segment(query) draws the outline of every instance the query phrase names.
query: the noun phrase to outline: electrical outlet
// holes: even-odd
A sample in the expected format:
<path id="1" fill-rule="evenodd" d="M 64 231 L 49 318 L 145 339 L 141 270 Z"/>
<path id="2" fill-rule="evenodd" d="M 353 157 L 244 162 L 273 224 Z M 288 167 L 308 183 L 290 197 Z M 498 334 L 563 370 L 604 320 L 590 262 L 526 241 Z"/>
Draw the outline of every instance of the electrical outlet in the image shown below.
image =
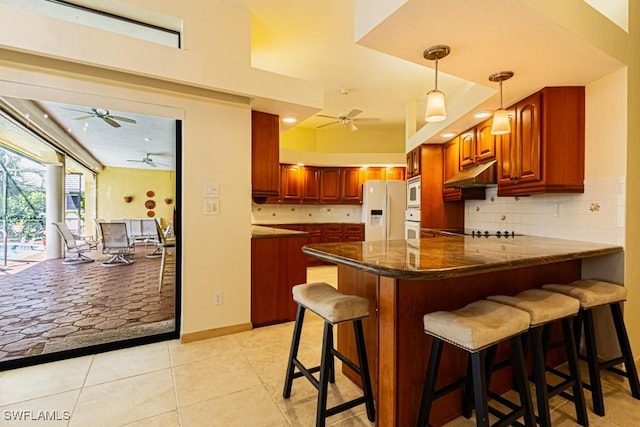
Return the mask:
<path id="1" fill-rule="evenodd" d="M 223 303 L 223 292 L 221 291 L 215 291 L 214 294 L 214 305 L 222 305 Z"/>
<path id="2" fill-rule="evenodd" d="M 553 216 L 555 217 L 559 217 L 560 215 L 560 205 L 561 204 L 558 203 L 554 204 Z"/>

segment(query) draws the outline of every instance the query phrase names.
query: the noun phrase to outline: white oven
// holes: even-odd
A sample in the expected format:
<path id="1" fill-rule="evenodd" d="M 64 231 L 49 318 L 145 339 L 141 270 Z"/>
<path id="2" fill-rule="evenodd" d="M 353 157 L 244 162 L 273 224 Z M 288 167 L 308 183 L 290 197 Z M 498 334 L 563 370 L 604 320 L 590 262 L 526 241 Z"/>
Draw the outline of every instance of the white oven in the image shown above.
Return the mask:
<path id="1" fill-rule="evenodd" d="M 421 197 L 421 180 L 420 176 L 411 178 L 407 182 L 407 208 L 412 209 L 420 209 Z"/>
<path id="2" fill-rule="evenodd" d="M 407 209 L 405 212 L 405 240 L 420 239 L 420 209 Z"/>

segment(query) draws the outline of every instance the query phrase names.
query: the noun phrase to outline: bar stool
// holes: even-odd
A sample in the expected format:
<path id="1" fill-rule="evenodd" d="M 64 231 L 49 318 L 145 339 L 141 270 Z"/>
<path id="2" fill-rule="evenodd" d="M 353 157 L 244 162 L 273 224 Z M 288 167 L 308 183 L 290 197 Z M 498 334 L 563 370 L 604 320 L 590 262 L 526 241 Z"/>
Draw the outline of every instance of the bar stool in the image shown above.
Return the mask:
<path id="1" fill-rule="evenodd" d="M 531 349 L 533 357 L 533 368 L 538 410 L 538 424 L 544 427 L 551 426 L 549 399 L 557 395 L 561 395 L 574 403 L 578 423 L 583 426 L 588 426 L 588 420 L 578 362 L 577 352 L 572 322 L 579 310 L 580 304 L 577 299 L 557 293 L 540 289 L 528 289 L 514 296 L 499 295 L 487 297 L 487 299 L 522 310 L 530 315 L 530 322 L 529 335 L 531 339 Z M 561 320 L 563 331 L 563 335 L 570 375 L 565 374 L 552 368 L 547 368 L 545 362 L 546 351 L 545 346 L 546 340 L 542 336 L 548 334 L 554 321 Z M 546 382 L 546 372 L 550 372 L 564 380 L 560 383 L 552 386 Z M 573 395 L 568 395 L 565 390 L 572 388 Z"/>
<path id="2" fill-rule="evenodd" d="M 548 284 L 543 286 L 544 289 L 564 294 L 575 298 L 580 301 L 581 308 L 576 321 L 575 333 L 579 336 L 582 325 L 584 326 L 584 337 L 589 371 L 590 383 L 583 386 L 592 392 L 593 410 L 597 415 L 604 416 L 605 412 L 600 371 L 606 369 L 628 379 L 632 396 L 636 399 L 640 399 L 640 385 L 622 313 L 622 302 L 626 300 L 627 290 L 624 286 L 597 280 L 578 280 L 567 285 L 555 284 Z M 605 361 L 599 361 L 594 329 L 593 308 L 608 305 L 614 322 L 616 335 L 621 352 L 621 356 Z M 624 362 L 626 372 L 613 366 Z"/>
<path id="3" fill-rule="evenodd" d="M 283 393 L 285 399 L 290 397 L 293 380 L 302 376 L 306 377 L 318 391 L 316 422 L 317 427 L 325 426 L 326 418 L 364 403 L 366 406 L 367 416 L 370 421 L 375 421 L 375 411 L 361 319 L 369 315 L 369 300 L 358 296 L 344 295 L 325 282 L 298 285 L 293 287 L 293 298 L 298 305 Z M 320 366 L 309 368 L 305 367 L 297 358 L 304 317 L 305 309 L 312 311 L 324 319 L 324 329 L 321 362 Z M 327 402 L 328 382 L 335 382 L 334 356 L 338 358 L 353 371 L 360 375 L 362 382 L 363 396 L 354 399 L 331 408 L 327 409 Z M 346 321 L 352 321 L 354 326 L 355 339 L 358 357 L 358 365 L 333 348 L 333 325 Z M 312 374 L 319 371 L 319 380 Z M 300 372 L 295 372 L 296 366 Z"/>
<path id="4" fill-rule="evenodd" d="M 428 424 L 433 401 L 461 387 L 465 386 L 465 397 L 463 413 L 469 419 L 471 412 L 467 397 L 472 393 L 476 411 L 476 426 L 489 426 L 489 412 L 500 417 L 499 425 L 513 424 L 518 418 L 524 417 L 525 426 L 534 426 L 535 422 L 524 359 L 521 336 L 529 328 L 530 320 L 529 315 L 521 310 L 491 301 L 482 300 L 473 302 L 458 310 L 448 312 L 440 311 L 424 315 L 424 332 L 433 337 L 432 347 L 427 369 L 417 425 L 422 427 Z M 486 359 L 487 350 L 506 340 L 510 341 L 515 380 L 520 399 L 519 406 L 487 390 Z M 468 352 L 472 384 L 465 378 L 436 390 L 437 376 L 444 342 L 460 348 Z M 508 407 L 512 412 L 505 414 L 487 405 L 489 397 Z"/>

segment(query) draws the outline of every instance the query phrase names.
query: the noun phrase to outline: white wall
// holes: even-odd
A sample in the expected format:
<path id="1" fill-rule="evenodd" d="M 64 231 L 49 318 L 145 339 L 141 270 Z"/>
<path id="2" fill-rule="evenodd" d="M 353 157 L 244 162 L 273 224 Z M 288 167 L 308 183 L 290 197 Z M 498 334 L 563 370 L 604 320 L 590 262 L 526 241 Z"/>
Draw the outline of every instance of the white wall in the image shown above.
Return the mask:
<path id="1" fill-rule="evenodd" d="M 487 189 L 487 201 L 465 201 L 465 227 L 474 229 L 507 230 L 526 234 L 625 245 L 626 143 L 627 115 L 627 69 L 623 68 L 589 84 L 586 88 L 585 161 L 585 192 L 581 194 L 549 194 L 526 197 L 497 197 L 497 188 Z"/>

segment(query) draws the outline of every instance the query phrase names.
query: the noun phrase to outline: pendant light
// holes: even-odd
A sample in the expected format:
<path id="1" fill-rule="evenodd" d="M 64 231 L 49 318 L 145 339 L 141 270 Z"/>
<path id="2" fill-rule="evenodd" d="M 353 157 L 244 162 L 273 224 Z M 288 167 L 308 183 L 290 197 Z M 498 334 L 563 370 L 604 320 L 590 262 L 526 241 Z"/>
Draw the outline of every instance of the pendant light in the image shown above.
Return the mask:
<path id="1" fill-rule="evenodd" d="M 496 135 L 511 133 L 511 128 L 507 110 L 503 109 L 502 84 L 503 81 L 513 77 L 514 73 L 510 71 L 502 71 L 489 76 L 489 80 L 492 82 L 499 82 L 500 94 L 500 108 L 496 110 L 493 116 L 493 120 L 491 130 L 491 134 Z"/>
<path id="2" fill-rule="evenodd" d="M 428 60 L 435 60 L 435 88 L 427 93 L 427 104 L 425 116 L 425 121 L 430 122 L 437 122 L 445 120 L 447 118 L 444 93 L 438 90 L 438 60 L 447 56 L 450 52 L 450 47 L 445 45 L 438 45 L 426 49 L 423 54 L 424 58 Z"/>

